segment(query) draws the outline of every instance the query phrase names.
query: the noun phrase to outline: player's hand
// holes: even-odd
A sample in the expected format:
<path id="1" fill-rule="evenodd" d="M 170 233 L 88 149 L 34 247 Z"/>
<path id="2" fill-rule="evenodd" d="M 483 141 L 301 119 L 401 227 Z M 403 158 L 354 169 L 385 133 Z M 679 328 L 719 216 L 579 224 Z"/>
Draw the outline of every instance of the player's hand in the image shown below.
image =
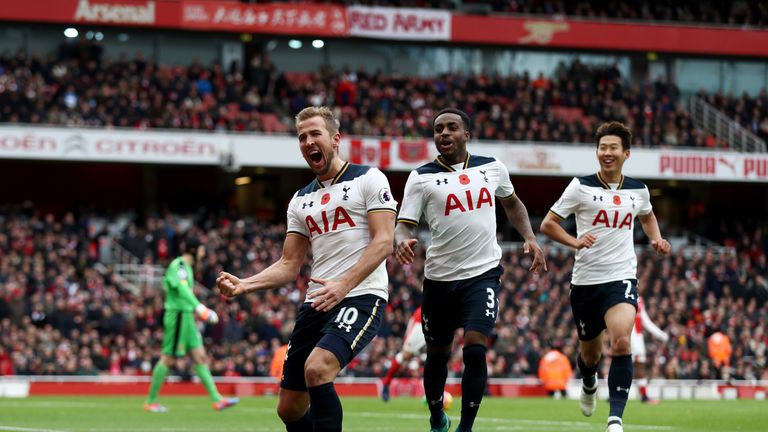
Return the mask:
<path id="1" fill-rule="evenodd" d="M 221 272 L 216 280 L 216 287 L 220 290 L 221 294 L 227 297 L 233 297 L 245 293 L 245 287 L 239 278 L 233 275 L 226 272 Z"/>
<path id="2" fill-rule="evenodd" d="M 198 304 L 195 309 L 195 311 L 200 318 L 204 321 L 210 324 L 215 324 L 219 322 L 219 318 L 215 311 L 209 308 L 202 304 Z"/>
<path id="3" fill-rule="evenodd" d="M 671 247 L 670 243 L 666 240 L 662 238 L 658 240 L 651 240 L 651 244 L 653 248 L 658 254 L 665 255 L 669 255 L 671 251 Z"/>
<path id="4" fill-rule="evenodd" d="M 533 261 L 528 271 L 537 272 L 542 270 L 547 272 L 547 266 L 545 258 L 542 250 L 534 238 L 531 240 L 526 240 L 523 246 L 523 250 L 525 254 L 529 254 L 532 250 L 534 254 Z"/>
<path id="5" fill-rule="evenodd" d="M 412 264 L 414 259 L 415 255 L 413 248 L 418 242 L 418 240 L 413 238 L 411 239 L 403 240 L 397 244 L 394 253 L 396 258 L 398 262 L 402 265 Z"/>
<path id="6" fill-rule="evenodd" d="M 595 244 L 597 239 L 594 234 L 589 233 L 577 239 L 576 249 L 591 248 Z"/>
<path id="7" fill-rule="evenodd" d="M 308 294 L 307 298 L 312 300 L 312 307 L 319 312 L 325 312 L 329 311 L 343 300 L 351 289 L 351 287 L 347 287 L 346 283 L 338 280 L 330 280 L 315 278 L 310 278 L 311 281 L 321 285 L 322 287 Z"/>
<path id="8" fill-rule="evenodd" d="M 664 343 L 668 342 L 670 338 L 669 334 L 665 333 L 663 333 L 663 335 L 661 339 L 662 342 Z"/>

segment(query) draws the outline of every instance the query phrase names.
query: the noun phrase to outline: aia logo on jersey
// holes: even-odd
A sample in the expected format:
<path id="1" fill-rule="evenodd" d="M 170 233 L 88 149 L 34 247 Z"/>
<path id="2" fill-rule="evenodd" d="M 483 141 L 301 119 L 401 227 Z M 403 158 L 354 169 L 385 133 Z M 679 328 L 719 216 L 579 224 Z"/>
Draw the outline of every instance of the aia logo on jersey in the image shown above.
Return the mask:
<path id="1" fill-rule="evenodd" d="M 322 205 L 326 205 L 330 200 L 330 195 L 329 193 L 325 193 L 322 197 L 321 199 L 321 203 Z"/>
<path id="2" fill-rule="evenodd" d="M 347 225 L 351 228 L 356 226 L 356 225 L 346 210 L 342 207 L 337 207 L 335 210 L 326 212 L 324 209 L 320 214 L 322 225 L 320 225 L 310 214 L 306 217 L 305 221 L 311 237 L 313 233 L 319 235 L 338 230 L 342 225 Z M 333 219 L 329 221 L 329 213 L 332 213 L 331 218 Z"/>
<path id="3" fill-rule="evenodd" d="M 491 207 L 493 206 L 493 199 L 488 189 L 484 187 L 480 189 L 478 197 L 475 199 L 472 195 L 472 190 L 466 190 L 464 194 L 448 194 L 446 201 L 444 215 L 449 216 L 451 212 L 455 210 L 462 213 L 481 208 L 484 203 Z M 467 183 L 469 180 L 467 177 Z"/>
<path id="4" fill-rule="evenodd" d="M 621 205 L 621 197 L 618 195 L 614 195 L 613 198 L 613 203 L 616 205 Z"/>
<path id="5" fill-rule="evenodd" d="M 465 185 L 469 184 L 470 183 L 470 179 L 466 174 L 462 174 L 459 176 L 459 180 L 460 184 Z"/>
<path id="6" fill-rule="evenodd" d="M 625 227 L 630 230 L 632 229 L 632 225 L 633 217 L 631 213 L 627 213 L 624 217 L 620 217 L 618 210 L 613 212 L 612 221 L 609 215 L 605 210 L 600 210 L 596 216 L 592 223 L 593 226 L 600 225 L 604 226 L 606 228 L 616 228 L 621 229 Z"/>

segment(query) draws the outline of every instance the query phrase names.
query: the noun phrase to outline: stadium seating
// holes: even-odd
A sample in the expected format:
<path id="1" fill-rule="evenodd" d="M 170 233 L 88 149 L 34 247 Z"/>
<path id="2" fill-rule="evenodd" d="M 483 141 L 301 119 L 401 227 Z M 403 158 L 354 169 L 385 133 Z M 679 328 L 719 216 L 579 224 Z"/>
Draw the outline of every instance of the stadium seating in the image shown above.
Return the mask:
<path id="1" fill-rule="evenodd" d="M 19 52 L 12 56 L 1 57 L 0 123 L 22 123 L 79 126 L 249 131 L 287 134 L 293 127 L 292 116 L 308 104 L 325 104 L 338 107 L 343 131 L 349 135 L 431 137 L 430 122 L 435 107 L 452 105 L 463 109 L 473 116 L 472 132 L 475 139 L 581 143 L 591 142 L 591 133 L 597 123 L 610 119 L 622 120 L 635 131 L 634 146 L 728 147 L 728 142 L 714 137 L 693 126 L 675 85 L 662 82 L 629 83 L 614 66 L 597 67 L 584 65 L 577 60 L 568 65 L 562 63 L 553 77 L 444 75 L 428 78 L 390 76 L 380 73 L 320 70 L 313 74 L 288 72 L 277 73 L 266 57 L 249 75 L 250 81 L 237 72 L 228 74 L 218 65 L 161 66 L 142 58 L 111 60 L 99 57 L 47 59 Z M 756 98 L 702 95 L 761 137 L 768 137 L 768 99 L 764 92 Z"/>

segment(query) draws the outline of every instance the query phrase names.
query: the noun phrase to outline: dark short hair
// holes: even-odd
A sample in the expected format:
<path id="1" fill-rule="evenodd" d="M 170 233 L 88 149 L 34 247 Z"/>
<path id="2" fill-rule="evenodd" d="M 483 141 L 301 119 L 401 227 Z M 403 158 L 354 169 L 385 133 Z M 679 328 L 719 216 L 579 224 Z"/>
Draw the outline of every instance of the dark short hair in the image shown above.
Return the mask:
<path id="1" fill-rule="evenodd" d="M 189 253 L 196 256 L 197 250 L 202 243 L 199 238 L 193 235 L 189 235 L 184 238 L 181 242 L 181 250 L 182 254 Z"/>
<path id="2" fill-rule="evenodd" d="M 459 116 L 462 120 L 465 130 L 469 131 L 470 127 L 470 123 L 471 121 L 469 115 L 465 112 L 461 110 L 454 108 L 444 108 L 437 113 L 433 118 L 432 122 L 433 126 L 435 122 L 438 117 L 444 114 L 455 114 Z"/>
<path id="3" fill-rule="evenodd" d="M 596 146 L 598 146 L 602 137 L 609 136 L 618 136 L 621 140 L 623 150 L 629 150 L 632 139 L 632 131 L 622 123 L 617 121 L 611 121 L 601 124 L 598 128 L 595 135 Z"/>

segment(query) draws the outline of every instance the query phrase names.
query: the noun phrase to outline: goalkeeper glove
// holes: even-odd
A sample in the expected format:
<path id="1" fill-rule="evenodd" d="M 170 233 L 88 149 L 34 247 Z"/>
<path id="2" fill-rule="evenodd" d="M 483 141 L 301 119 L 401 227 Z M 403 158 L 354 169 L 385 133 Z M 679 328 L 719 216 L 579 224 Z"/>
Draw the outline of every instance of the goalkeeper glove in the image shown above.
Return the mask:
<path id="1" fill-rule="evenodd" d="M 215 311 L 209 308 L 202 304 L 198 304 L 195 309 L 195 311 L 200 318 L 210 324 L 216 324 L 219 320 L 218 316 Z"/>

